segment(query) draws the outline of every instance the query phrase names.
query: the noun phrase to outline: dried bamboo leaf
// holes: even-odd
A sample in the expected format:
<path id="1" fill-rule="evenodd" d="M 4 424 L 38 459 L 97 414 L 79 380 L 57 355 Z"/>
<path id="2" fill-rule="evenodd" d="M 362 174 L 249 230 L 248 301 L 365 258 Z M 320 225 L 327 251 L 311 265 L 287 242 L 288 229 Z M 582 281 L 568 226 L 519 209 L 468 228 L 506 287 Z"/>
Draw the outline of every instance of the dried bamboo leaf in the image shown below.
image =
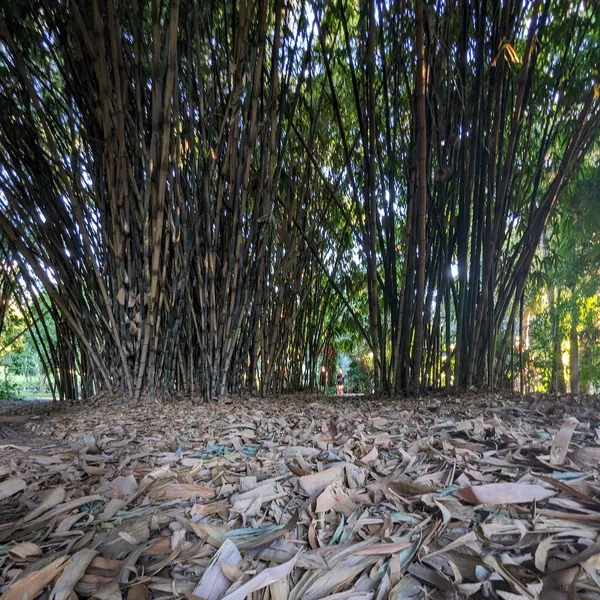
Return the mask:
<path id="1" fill-rule="evenodd" d="M 231 580 L 227 578 L 221 566 L 233 566 L 237 568 L 242 563 L 242 557 L 236 546 L 229 540 L 225 540 L 213 558 L 209 566 L 203 575 L 201 580 L 194 590 L 193 594 L 206 600 L 219 600 L 231 586 Z"/>
<path id="2" fill-rule="evenodd" d="M 53 489 L 47 497 L 40 504 L 40 505 L 23 518 L 23 522 L 28 522 L 36 518 L 41 515 L 46 511 L 54 508 L 65 500 L 66 493 L 64 487 L 60 486 Z"/>
<path id="3" fill-rule="evenodd" d="M 309 571 L 290 592 L 290 600 L 317 600 L 324 597 L 352 581 L 364 570 L 374 564 L 379 560 L 378 556 L 360 556 L 356 555 L 347 557 L 337 564 L 329 571 L 322 573 L 318 573 L 314 577 Z"/>
<path id="4" fill-rule="evenodd" d="M 51 564 L 53 550 L 70 554 L 93 548 L 99 550 L 73 588 L 78 597 L 108 596 L 147 600 L 173 594 L 196 600 L 195 589 L 211 577 L 227 586 L 225 593 L 234 594 L 262 571 L 297 559 L 289 575 L 251 593 L 258 597 L 302 599 L 328 597 L 337 600 L 434 597 L 437 587 L 465 598 L 487 593 L 508 598 L 522 594 L 513 579 L 528 593 L 542 596 L 541 583 L 532 582 L 530 573 L 578 568 L 580 581 L 594 584 L 598 569 L 596 542 L 600 529 L 599 490 L 594 482 L 596 430 L 578 428 L 578 446 L 568 456 L 581 470 L 555 469 L 550 476 L 537 473 L 553 468 L 544 457 L 556 428 L 551 417 L 516 401 L 514 410 L 461 403 L 438 404 L 435 410 L 400 411 L 393 404 L 377 403 L 347 405 L 309 404 L 311 417 L 298 416 L 297 403 L 278 407 L 256 400 L 206 408 L 169 404 L 167 408 L 117 408 L 111 421 L 94 420 L 92 436 L 89 408 L 73 411 L 74 419 L 44 419 L 79 442 L 75 451 L 58 455 L 18 454 L 8 471 L 31 485 L 17 502 L 14 495 L 7 501 L 30 510 L 22 520 L 0 526 L 4 552 L 19 561 L 10 576 L 22 568 L 21 580 Z M 217 563 L 215 549 L 237 548 L 237 564 Z M 282 458 L 286 448 L 303 448 L 292 452 L 300 476 L 289 475 Z M 36 553 L 27 550 L 38 530 L 47 532 Z M 210 417 L 210 427 L 200 429 L 189 411 Z M 65 503 L 65 488 L 49 487 L 58 477 L 65 482 L 70 500 Z M 193 502 L 198 487 L 208 489 L 210 497 Z M 481 560 L 490 554 L 497 557 L 499 571 Z M 546 576 L 544 584 L 556 588 L 566 585 Z M 535 526 L 531 521 L 531 507 L 518 504 L 535 502 Z M 407 514 L 404 498 L 418 498 Z M 492 429 L 503 444 L 487 441 Z M 510 588 L 497 589 L 499 578 L 506 579 Z M 479 510 L 476 505 L 497 506 L 495 510 Z M 572 553 L 584 542 L 587 552 Z"/>
<path id="5" fill-rule="evenodd" d="M 121 592 L 119 586 L 116 582 L 112 582 L 94 592 L 91 598 L 99 600 L 122 600 Z"/>
<path id="6" fill-rule="evenodd" d="M 12 477 L 0 482 L 0 501 L 4 500 L 18 493 L 23 490 L 27 487 L 25 480 L 16 477 Z"/>
<path id="7" fill-rule="evenodd" d="M 68 600 L 75 586 L 84 574 L 87 568 L 97 553 L 95 550 L 87 549 L 83 549 L 72 556 L 69 562 L 64 568 L 60 577 L 56 583 L 50 595 L 50 600 Z"/>
<path id="8" fill-rule="evenodd" d="M 554 438 L 550 453 L 550 464 L 555 465 L 561 465 L 566 458 L 570 442 L 573 434 L 579 423 L 576 418 L 570 417 L 562 424 L 561 428 Z"/>
<path id="9" fill-rule="evenodd" d="M 153 487 L 148 493 L 148 497 L 151 501 L 164 500 L 179 500 L 199 498 L 211 498 L 217 495 L 216 489 L 210 487 L 193 484 L 183 484 L 175 483 L 173 484 L 167 484 L 157 487 Z"/>
<path id="10" fill-rule="evenodd" d="M 130 587 L 127 593 L 127 600 L 148 600 L 149 596 L 149 591 L 147 585 L 143 583 L 136 583 Z"/>
<path id="11" fill-rule="evenodd" d="M 299 487 L 306 495 L 310 496 L 321 492 L 335 481 L 341 479 L 344 473 L 345 463 L 340 463 L 323 471 L 303 476 L 298 479 Z"/>
<path id="12" fill-rule="evenodd" d="M 278 566 L 265 569 L 255 576 L 249 581 L 235 590 L 231 591 L 224 596 L 221 600 L 244 600 L 249 595 L 287 577 L 294 567 L 297 560 L 297 556 L 289 561 Z"/>
<path id="13" fill-rule="evenodd" d="M 495 483 L 476 486 L 461 489 L 454 494 L 459 497 L 474 504 L 482 504 L 497 505 L 530 503 L 543 500 L 555 496 L 556 492 L 547 488 L 538 485 L 534 485 L 514 483 Z"/>
<path id="14" fill-rule="evenodd" d="M 38 596 L 63 570 L 70 560 L 68 556 L 64 556 L 55 560 L 37 571 L 30 573 L 26 576 L 19 579 L 2 595 L 1 600 L 22 600 L 28 598 L 32 599 Z"/>
<path id="15" fill-rule="evenodd" d="M 105 507 L 103 511 L 99 517 L 100 521 L 108 521 L 112 519 L 118 512 L 127 506 L 127 501 L 116 498 L 112 498 L 109 502 Z"/>
<path id="16" fill-rule="evenodd" d="M 535 551 L 535 565 L 538 570 L 543 573 L 545 572 L 548 553 L 552 546 L 554 538 L 553 536 L 550 536 L 541 541 L 538 545 Z"/>
<path id="17" fill-rule="evenodd" d="M 28 558 L 42 555 L 42 551 L 38 545 L 31 542 L 22 542 L 10 548 L 9 552 L 9 556 L 14 560 L 23 560 Z"/>
<path id="18" fill-rule="evenodd" d="M 436 490 L 436 488 L 430 486 L 412 482 L 404 481 L 387 482 L 387 487 L 395 493 L 401 496 L 407 497 L 418 496 L 429 494 Z"/>

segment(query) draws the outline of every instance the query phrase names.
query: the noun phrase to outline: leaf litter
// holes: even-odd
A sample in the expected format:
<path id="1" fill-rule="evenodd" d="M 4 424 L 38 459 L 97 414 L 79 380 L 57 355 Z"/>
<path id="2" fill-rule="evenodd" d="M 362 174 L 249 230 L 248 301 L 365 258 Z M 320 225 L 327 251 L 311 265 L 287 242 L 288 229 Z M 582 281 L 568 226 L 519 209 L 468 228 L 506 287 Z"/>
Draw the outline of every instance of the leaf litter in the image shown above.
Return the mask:
<path id="1" fill-rule="evenodd" d="M 29 415 L 21 431 L 28 446 L 4 444 L 0 470 L 0 590 L 2 600 L 150 599 L 225 600 L 393 600 L 426 598 L 575 599 L 600 598 L 600 415 L 595 398 L 581 400 L 472 394 L 459 398 L 433 396 L 418 400 L 332 399 L 307 395 L 270 399 L 233 400 L 208 406 L 182 402 L 133 406 L 110 398 L 73 406 L 10 406 L 8 410 Z"/>

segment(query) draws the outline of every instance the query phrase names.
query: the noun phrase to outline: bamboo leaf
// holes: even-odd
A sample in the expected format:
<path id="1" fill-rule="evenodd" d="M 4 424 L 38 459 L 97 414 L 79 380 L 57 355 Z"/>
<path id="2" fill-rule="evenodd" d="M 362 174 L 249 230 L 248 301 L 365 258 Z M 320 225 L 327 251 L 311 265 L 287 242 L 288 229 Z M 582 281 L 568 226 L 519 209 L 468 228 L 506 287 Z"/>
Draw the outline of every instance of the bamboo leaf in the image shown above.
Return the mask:
<path id="1" fill-rule="evenodd" d="M 9 497 L 13 496 L 26 488 L 27 484 L 23 479 L 12 477 L 0 482 L 0 500 L 4 500 Z"/>
<path id="2" fill-rule="evenodd" d="M 70 560 L 68 556 L 64 556 L 57 559 L 39 570 L 29 574 L 15 582 L 2 596 L 2 600 L 22 600 L 25 598 L 34 598 L 40 594 L 63 570 L 66 567 Z"/>
<path id="3" fill-rule="evenodd" d="M 496 483 L 464 488 L 456 492 L 455 495 L 474 504 L 484 504 L 497 505 L 530 503 L 543 500 L 552 497 L 557 493 L 552 490 L 538 485 L 521 484 L 515 483 Z"/>

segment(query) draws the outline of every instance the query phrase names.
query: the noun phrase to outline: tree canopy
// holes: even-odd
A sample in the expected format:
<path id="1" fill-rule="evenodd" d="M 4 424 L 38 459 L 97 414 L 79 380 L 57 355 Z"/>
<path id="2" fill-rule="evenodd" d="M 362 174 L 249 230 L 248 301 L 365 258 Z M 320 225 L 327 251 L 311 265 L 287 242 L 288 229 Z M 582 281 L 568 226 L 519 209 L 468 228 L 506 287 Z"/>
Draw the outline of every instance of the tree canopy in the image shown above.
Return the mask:
<path id="1" fill-rule="evenodd" d="M 319 364 L 330 359 L 341 322 L 372 355 L 372 376 L 378 389 L 413 392 L 428 386 L 515 385 L 515 348 L 525 369 L 524 312 L 534 299 L 528 281 L 540 271 L 570 293 L 575 341 L 583 334 L 584 290 L 598 264 L 593 185 L 577 188 L 582 166 L 591 174 L 598 168 L 600 12 L 599 3 L 538 0 L 387 1 L 179 0 L 23 0 L 2 4 L 0 14 L 0 329 L 6 300 L 13 295 L 23 307 L 41 360 L 63 398 L 110 389 L 134 397 L 182 393 L 212 398 L 245 390 L 264 393 L 315 386 Z M 558 296 L 552 291 L 554 340 L 560 323 Z M 589 223 L 587 237 L 569 238 L 581 222 Z M 556 373 L 560 342 L 552 357 Z"/>

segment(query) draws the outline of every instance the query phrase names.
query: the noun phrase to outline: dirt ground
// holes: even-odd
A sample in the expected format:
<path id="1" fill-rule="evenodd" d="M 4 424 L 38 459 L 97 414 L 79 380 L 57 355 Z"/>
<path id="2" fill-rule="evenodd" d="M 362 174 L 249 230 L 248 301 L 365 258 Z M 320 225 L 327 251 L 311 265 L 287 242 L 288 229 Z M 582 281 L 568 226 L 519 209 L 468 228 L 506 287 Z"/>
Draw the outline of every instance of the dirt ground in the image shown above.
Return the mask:
<path id="1" fill-rule="evenodd" d="M 143 600 L 148 598 L 310 600 L 372 600 L 434 598 L 572 599 L 600 598 L 600 482 L 600 402 L 595 398 L 580 399 L 473 394 L 456 398 L 443 395 L 411 399 L 301 395 L 270 399 L 227 399 L 218 404 L 197 405 L 187 402 L 129 404 L 115 397 L 72 405 L 47 403 L 0 403 L 0 420 L 15 433 L 0 440 L 0 588 L 3 600 L 42 597 L 64 600 L 83 598 Z"/>

